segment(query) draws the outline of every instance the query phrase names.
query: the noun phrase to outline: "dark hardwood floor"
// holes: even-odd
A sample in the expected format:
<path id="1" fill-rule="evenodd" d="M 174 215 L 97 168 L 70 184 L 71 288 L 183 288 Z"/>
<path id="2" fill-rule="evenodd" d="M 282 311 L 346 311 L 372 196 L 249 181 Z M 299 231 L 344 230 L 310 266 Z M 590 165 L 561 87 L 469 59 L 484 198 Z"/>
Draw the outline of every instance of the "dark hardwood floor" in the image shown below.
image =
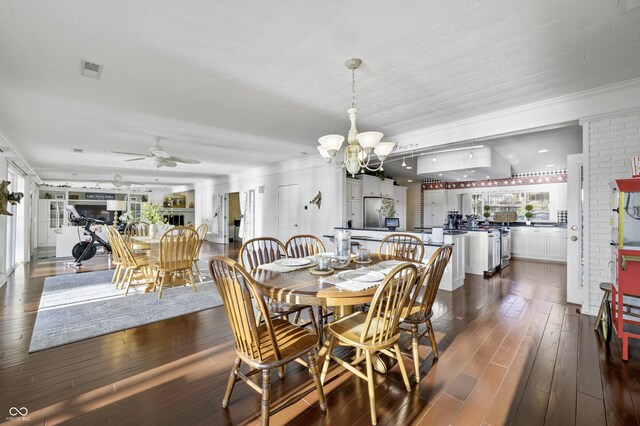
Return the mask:
<path id="1" fill-rule="evenodd" d="M 489 280 L 468 274 L 465 286 L 452 293 L 440 292 L 435 307 L 434 325 L 441 355 L 435 364 L 425 338 L 421 352 L 423 378 L 410 394 L 405 391 L 397 365 L 389 374 L 376 376 L 378 424 L 549 425 L 635 425 L 640 417 L 640 344 L 631 342 L 629 363 L 620 362 L 620 345 L 615 338 L 608 350 L 593 330 L 594 318 L 577 314 L 577 306 L 565 304 L 565 268 L 564 264 L 515 260 L 507 270 Z M 63 269 L 61 261 L 39 260 L 18 270 L 0 290 L 0 422 L 8 415 L 10 407 L 28 407 L 31 424 L 124 425 L 257 424 L 260 410 L 260 396 L 243 383 L 237 383 L 228 409 L 222 409 L 221 401 L 234 356 L 233 344 L 224 309 L 220 307 L 31 354 L 27 353 L 45 276 L 74 272 Z M 272 424 L 294 424 L 357 425 L 370 423 L 366 382 L 335 367 L 330 371 L 325 389 L 329 409 L 321 413 L 313 392 L 272 416 Z M 272 402 L 282 401 L 311 387 L 309 375 L 301 366 L 291 364 L 283 381 L 272 375 Z M 207 243 L 203 253 L 237 255 L 238 244 L 226 248 Z M 105 269 L 104 258 L 86 262 L 86 270 Z M 413 362 L 404 361 L 411 377 Z"/>

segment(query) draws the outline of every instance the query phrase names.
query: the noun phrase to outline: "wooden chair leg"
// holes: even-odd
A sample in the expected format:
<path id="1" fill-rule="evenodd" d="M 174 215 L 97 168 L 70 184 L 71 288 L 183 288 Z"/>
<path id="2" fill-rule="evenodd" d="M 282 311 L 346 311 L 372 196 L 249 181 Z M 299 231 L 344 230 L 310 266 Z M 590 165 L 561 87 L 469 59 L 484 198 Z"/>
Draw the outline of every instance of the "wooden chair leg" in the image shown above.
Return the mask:
<path id="1" fill-rule="evenodd" d="M 432 325 L 430 320 L 427 320 L 426 323 L 427 327 L 433 354 L 436 361 L 439 357 L 439 353 L 437 347 L 437 343 L 433 329 Z"/>
<path id="2" fill-rule="evenodd" d="M 227 407 L 236 381 L 236 374 L 241 364 L 241 359 L 237 356 L 232 368 L 225 393 L 224 397 L 222 401 L 222 407 L 225 408 Z"/>
<path id="3" fill-rule="evenodd" d="M 328 372 L 329 365 L 333 349 L 334 349 L 335 343 L 335 338 L 332 334 L 329 338 L 328 343 L 328 348 L 324 361 L 322 368 L 322 372 L 320 377 L 322 385 L 323 384 L 324 384 L 325 379 Z"/>
<path id="4" fill-rule="evenodd" d="M 204 282 L 202 274 L 198 266 L 197 261 L 194 261 L 192 266 L 192 270 L 196 270 L 195 271 L 199 278 L 201 284 L 202 283 Z"/>
<path id="5" fill-rule="evenodd" d="M 284 365 L 278 368 L 278 375 L 280 380 L 282 380 L 284 379 L 286 370 Z"/>
<path id="6" fill-rule="evenodd" d="M 196 293 L 197 291 L 196 285 L 195 283 L 195 279 L 193 273 L 191 269 L 189 269 L 188 271 L 187 269 L 188 275 L 189 275 L 191 284 L 193 288 L 193 292 Z"/>
<path id="7" fill-rule="evenodd" d="M 270 393 L 270 383 L 271 377 L 269 369 L 263 370 L 262 385 L 262 393 L 261 416 L 261 422 L 262 426 L 268 426 L 269 424 Z"/>
<path id="8" fill-rule="evenodd" d="M 312 330 L 318 337 L 318 342 L 316 346 L 320 348 L 320 335 L 316 321 L 316 319 L 312 307 L 309 307 L 308 310 Z"/>
<path id="9" fill-rule="evenodd" d="M 412 351 L 414 364 L 415 380 L 416 384 L 420 382 L 420 366 L 419 351 L 418 328 L 417 324 L 411 324 L 412 346 Z"/>
<path id="10" fill-rule="evenodd" d="M 321 410 L 325 411 L 327 406 L 324 392 L 317 367 L 316 358 L 311 351 L 308 355 L 309 367 L 316 389 L 318 395 L 319 403 Z"/>
<path id="11" fill-rule="evenodd" d="M 372 425 L 377 425 L 377 418 L 375 408 L 375 385 L 373 373 L 372 363 L 371 356 L 371 351 L 365 351 L 366 361 L 367 380 L 368 388 L 368 394 L 369 398 L 371 419 Z"/>
<path id="12" fill-rule="evenodd" d="M 126 285 L 125 296 L 127 296 L 131 285 L 133 273 L 134 272 L 133 269 L 128 269 L 125 274 L 123 281 L 123 286 L 125 281 L 126 281 Z"/>
<path id="13" fill-rule="evenodd" d="M 161 299 L 162 297 L 163 292 L 163 288 L 166 278 L 167 274 L 163 271 L 161 274 L 160 283 L 159 288 L 158 299 Z"/>
<path id="14" fill-rule="evenodd" d="M 398 344 L 397 342 L 394 346 L 396 356 L 403 380 L 407 390 L 407 392 L 411 392 L 411 389 L 409 381 L 402 357 L 402 355 Z"/>

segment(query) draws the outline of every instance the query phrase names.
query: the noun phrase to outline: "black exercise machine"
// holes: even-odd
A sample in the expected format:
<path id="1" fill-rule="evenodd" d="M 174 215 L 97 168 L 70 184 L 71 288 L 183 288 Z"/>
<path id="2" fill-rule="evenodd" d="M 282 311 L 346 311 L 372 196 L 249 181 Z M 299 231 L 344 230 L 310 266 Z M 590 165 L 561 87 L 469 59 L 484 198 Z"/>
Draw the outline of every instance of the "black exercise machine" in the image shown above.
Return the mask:
<path id="1" fill-rule="evenodd" d="M 73 262 L 66 262 L 64 266 L 72 266 L 77 269 L 82 265 L 82 261 L 91 259 L 95 256 L 98 246 L 102 246 L 109 254 L 112 251 L 109 243 L 105 241 L 92 230 L 90 226 L 105 224 L 105 221 L 80 215 L 77 211 L 74 206 L 68 205 L 67 204 L 66 209 L 69 213 L 69 222 L 77 226 L 83 226 L 84 230 L 83 234 L 91 237 L 90 241 L 82 241 L 80 235 L 78 236 L 80 241 L 72 249 Z"/>

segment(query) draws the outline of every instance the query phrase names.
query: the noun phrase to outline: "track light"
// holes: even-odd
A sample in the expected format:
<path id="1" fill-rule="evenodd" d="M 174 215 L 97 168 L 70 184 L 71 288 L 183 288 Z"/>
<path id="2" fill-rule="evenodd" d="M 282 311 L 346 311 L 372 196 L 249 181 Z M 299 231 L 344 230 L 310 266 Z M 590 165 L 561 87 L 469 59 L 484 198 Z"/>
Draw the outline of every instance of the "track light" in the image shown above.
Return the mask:
<path id="1" fill-rule="evenodd" d="M 433 162 L 437 161 L 436 155 L 434 152 L 432 160 Z"/>
<path id="2" fill-rule="evenodd" d="M 403 167 L 407 167 L 407 165 L 405 161 L 405 157 L 403 157 L 403 160 L 401 166 Z"/>

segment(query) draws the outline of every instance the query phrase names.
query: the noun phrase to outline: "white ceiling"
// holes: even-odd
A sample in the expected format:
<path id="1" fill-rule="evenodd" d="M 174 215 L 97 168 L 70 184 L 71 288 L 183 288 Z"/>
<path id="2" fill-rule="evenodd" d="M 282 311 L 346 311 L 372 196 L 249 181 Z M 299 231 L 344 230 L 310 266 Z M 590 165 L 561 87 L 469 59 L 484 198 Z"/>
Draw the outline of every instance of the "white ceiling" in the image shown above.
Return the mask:
<path id="1" fill-rule="evenodd" d="M 173 155 L 200 158 L 203 164 L 158 170 L 159 181 L 185 184 L 205 176 L 220 175 L 315 152 L 318 136 L 347 131 L 350 96 L 350 73 L 342 66 L 347 57 L 360 56 L 365 62 L 356 75 L 360 131 L 376 129 L 394 135 L 639 77 L 640 73 L 640 8 L 619 12 L 619 0 L 429 0 L 400 6 L 393 0 L 351 0 L 315 2 L 271 0 L 234 1 L 68 0 L 0 0 L 0 128 L 42 178 L 68 180 L 71 172 L 86 180 L 111 178 L 116 172 L 131 180 L 155 181 L 156 171 L 149 165 L 124 162 L 125 157 L 108 151 L 145 151 L 152 143 L 152 135 L 163 136 L 165 148 Z M 81 58 L 103 65 L 100 81 L 79 76 Z M 82 154 L 71 153 L 73 148 L 85 149 Z"/>
<path id="2" fill-rule="evenodd" d="M 527 173 L 554 170 L 567 169 L 567 155 L 582 153 L 583 148 L 582 143 L 582 129 L 578 124 L 554 129 L 544 130 L 530 133 L 507 136 L 478 141 L 476 145 L 484 145 L 492 148 L 505 159 L 511 165 L 512 173 Z M 418 183 L 425 177 L 416 174 L 416 159 L 423 153 L 415 153 L 416 157 L 396 157 L 384 164 L 385 173 L 405 184 L 409 178 Z M 445 173 L 439 179 L 448 181 L 465 180 L 477 180 L 487 177 L 480 175 L 473 177 L 466 172 L 453 172 Z M 464 157 L 468 155 L 468 151 L 456 151 L 448 154 L 457 154 Z M 403 159 L 413 169 L 407 169 L 401 165 Z M 470 141 L 458 145 L 462 147 L 472 146 Z M 436 147 L 432 150 L 445 149 L 450 147 Z M 547 152 L 538 152 L 545 149 Z M 476 172 L 480 174 L 480 169 Z"/>

